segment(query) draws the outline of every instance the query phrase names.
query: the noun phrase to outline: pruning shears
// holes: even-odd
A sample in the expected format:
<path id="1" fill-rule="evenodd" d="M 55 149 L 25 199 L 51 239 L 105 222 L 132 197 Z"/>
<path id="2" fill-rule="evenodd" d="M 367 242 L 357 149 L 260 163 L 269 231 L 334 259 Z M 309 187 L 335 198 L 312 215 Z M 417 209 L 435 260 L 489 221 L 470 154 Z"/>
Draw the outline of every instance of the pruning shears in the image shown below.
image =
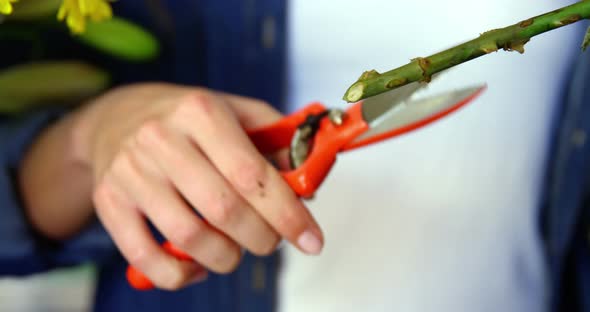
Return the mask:
<path id="1" fill-rule="evenodd" d="M 281 172 L 283 177 L 298 196 L 305 198 L 311 197 L 320 186 L 331 169 L 339 153 L 372 144 L 404 134 L 423 127 L 446 116 L 471 102 L 486 89 L 485 84 L 468 87 L 425 98 L 417 99 L 413 98 L 417 91 L 425 87 L 426 83 L 414 82 L 393 90 L 355 103 L 345 110 L 329 108 L 318 102 L 310 103 L 302 109 L 268 126 L 247 131 L 252 141 L 263 155 L 269 154 L 289 147 L 290 170 Z M 127 278 L 132 287 L 139 290 L 153 289 L 153 284 L 141 272 L 130 266 L 127 271 Z M 191 257 L 168 242 L 161 245 L 169 253 L 181 260 L 192 261 Z"/>

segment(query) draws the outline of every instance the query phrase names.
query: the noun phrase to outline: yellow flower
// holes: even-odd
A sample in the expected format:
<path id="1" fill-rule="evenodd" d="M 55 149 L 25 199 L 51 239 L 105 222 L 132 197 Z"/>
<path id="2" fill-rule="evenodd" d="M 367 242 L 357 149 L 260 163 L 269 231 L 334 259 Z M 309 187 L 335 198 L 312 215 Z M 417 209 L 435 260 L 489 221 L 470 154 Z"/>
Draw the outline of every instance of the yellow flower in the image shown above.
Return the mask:
<path id="1" fill-rule="evenodd" d="M 58 20 L 62 21 L 65 19 L 68 26 L 73 33 L 82 33 L 85 31 L 86 21 L 89 17 L 93 21 L 101 21 L 112 17 L 112 10 L 107 0 L 64 0 L 58 12 L 57 16 Z M 1 2 L 6 0 L 0 0 Z"/>
<path id="2" fill-rule="evenodd" d="M 17 2 L 17 0 L 0 0 L 0 13 L 3 14 L 7 15 L 12 13 L 13 10 L 11 2 L 12 3 Z"/>

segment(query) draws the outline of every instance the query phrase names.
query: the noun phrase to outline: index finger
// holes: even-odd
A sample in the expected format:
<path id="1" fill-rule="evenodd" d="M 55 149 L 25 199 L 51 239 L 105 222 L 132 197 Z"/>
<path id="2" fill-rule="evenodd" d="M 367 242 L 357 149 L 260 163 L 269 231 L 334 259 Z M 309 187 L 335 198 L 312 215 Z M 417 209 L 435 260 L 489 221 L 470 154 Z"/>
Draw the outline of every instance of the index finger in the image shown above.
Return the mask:
<path id="1" fill-rule="evenodd" d="M 323 236 L 317 223 L 302 202 L 279 173 L 258 151 L 237 120 L 235 115 L 224 102 L 222 98 L 213 94 L 204 92 L 197 92 L 186 99 L 186 109 L 181 113 L 175 115 L 175 119 L 198 145 L 229 183 L 275 230 L 305 253 L 318 254 L 323 246 Z"/>
<path id="2" fill-rule="evenodd" d="M 269 104 L 259 99 L 243 96 L 220 92 L 216 92 L 222 97 L 224 102 L 228 103 L 237 117 L 239 122 L 245 129 L 250 130 L 262 127 L 267 126 L 280 120 L 284 115 Z M 276 151 L 269 155 L 270 159 L 275 162 L 275 166 L 282 170 L 287 170 L 291 169 L 291 166 L 289 158 L 289 148 L 285 148 Z"/>
<path id="3" fill-rule="evenodd" d="M 261 100 L 249 97 L 225 93 L 217 92 L 222 97 L 223 101 L 230 105 L 231 108 L 237 117 L 242 126 L 247 129 L 252 129 L 268 125 L 279 120 L 283 115 L 273 107 L 267 103 Z"/>

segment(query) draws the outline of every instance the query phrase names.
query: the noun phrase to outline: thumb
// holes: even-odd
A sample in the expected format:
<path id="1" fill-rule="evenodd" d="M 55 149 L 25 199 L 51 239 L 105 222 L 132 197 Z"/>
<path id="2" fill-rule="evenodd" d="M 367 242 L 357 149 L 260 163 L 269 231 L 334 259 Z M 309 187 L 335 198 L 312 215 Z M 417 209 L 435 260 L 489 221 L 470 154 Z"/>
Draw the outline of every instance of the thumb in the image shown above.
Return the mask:
<path id="1" fill-rule="evenodd" d="M 226 94 L 221 94 L 222 98 L 228 103 L 233 111 L 236 115 L 241 125 L 246 129 L 252 129 L 266 126 L 277 121 L 283 117 L 281 113 L 269 104 L 261 100 L 236 95 Z"/>
<path id="2" fill-rule="evenodd" d="M 283 116 L 280 112 L 266 102 L 251 98 L 238 96 L 234 95 L 224 94 L 222 96 L 232 109 L 238 118 L 241 125 L 246 129 L 253 129 L 263 127 L 271 124 L 281 119 Z M 287 148 L 276 151 L 272 155 L 268 155 L 278 169 L 287 170 L 291 169 L 290 166 L 288 148 Z"/>

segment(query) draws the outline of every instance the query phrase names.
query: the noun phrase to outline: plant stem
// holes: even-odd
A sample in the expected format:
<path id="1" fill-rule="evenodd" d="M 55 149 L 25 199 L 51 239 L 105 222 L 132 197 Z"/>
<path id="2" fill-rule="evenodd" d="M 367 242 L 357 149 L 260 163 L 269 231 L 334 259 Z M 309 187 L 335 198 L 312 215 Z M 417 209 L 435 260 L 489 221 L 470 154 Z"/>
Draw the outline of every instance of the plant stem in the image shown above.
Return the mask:
<path id="1" fill-rule="evenodd" d="M 465 62 L 501 49 L 508 51 L 517 51 L 524 54 L 524 45 L 534 36 L 581 20 L 590 18 L 590 0 L 583 0 L 576 3 L 520 22 L 504 28 L 491 30 L 482 34 L 477 38 L 427 57 L 417 57 L 407 64 L 397 68 L 381 74 L 374 70 L 364 72 L 356 82 L 349 87 L 343 98 L 346 102 L 356 102 L 365 98 L 379 94 L 416 81 L 429 82 L 432 75 Z"/>
<path id="2" fill-rule="evenodd" d="M 585 51 L 590 44 L 590 26 L 589 26 L 586 31 L 583 41 L 582 46 L 582 51 Z"/>

